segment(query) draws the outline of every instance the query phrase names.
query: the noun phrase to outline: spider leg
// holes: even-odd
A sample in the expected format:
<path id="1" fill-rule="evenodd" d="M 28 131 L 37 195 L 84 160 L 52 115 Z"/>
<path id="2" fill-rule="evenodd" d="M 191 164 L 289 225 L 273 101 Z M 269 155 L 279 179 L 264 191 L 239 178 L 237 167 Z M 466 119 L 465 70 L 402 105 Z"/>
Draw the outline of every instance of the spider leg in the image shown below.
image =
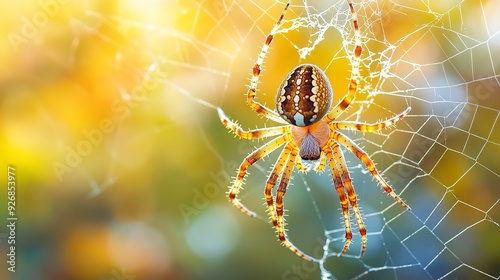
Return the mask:
<path id="1" fill-rule="evenodd" d="M 342 145 L 348 149 L 365 164 L 368 170 L 376 180 L 382 187 L 393 199 L 404 207 L 408 210 L 411 208 L 399 198 L 388 184 L 381 176 L 376 169 L 373 162 L 366 152 L 361 149 L 358 145 L 353 142 L 341 133 L 337 131 L 332 131 L 333 135 L 331 138 L 335 140 Z"/>
<path id="2" fill-rule="evenodd" d="M 284 16 L 290 4 L 289 1 L 285 6 L 279 18 L 271 31 L 266 38 L 264 45 L 263 45 L 255 63 L 252 69 L 252 75 L 249 88 L 247 94 L 247 103 L 250 108 L 260 115 L 277 122 L 287 124 L 277 113 L 263 105 L 255 100 L 259 78 L 261 71 L 261 66 L 269 50 L 270 45 L 272 41 L 280 26 Z"/>
<path id="3" fill-rule="evenodd" d="M 330 128 L 333 130 L 347 129 L 350 130 L 356 130 L 364 132 L 375 132 L 381 130 L 386 127 L 388 127 L 405 117 L 407 113 L 412 109 L 409 106 L 405 111 L 387 120 L 371 124 L 362 123 L 354 122 L 336 122 L 330 123 Z"/>
<path id="4" fill-rule="evenodd" d="M 323 149 L 329 164 L 330 170 L 333 178 L 335 189 L 337 192 L 339 197 L 343 215 L 344 219 L 345 233 L 345 244 L 343 249 L 340 255 L 341 256 L 347 251 L 350 245 L 352 237 L 352 233 L 349 214 L 349 206 L 344 187 L 344 184 L 341 177 L 337 166 L 336 159 L 332 152 L 332 148 L 330 145 L 326 145 Z"/>
<path id="5" fill-rule="evenodd" d="M 295 164 L 295 159 L 298 152 L 298 148 L 294 145 L 290 145 L 290 154 L 281 178 L 276 197 L 276 207 L 277 223 L 276 227 L 278 232 L 278 236 L 283 245 L 284 245 L 296 254 L 306 260 L 311 261 L 313 258 L 309 256 L 302 252 L 289 241 L 286 236 L 285 230 L 284 213 L 284 209 L 283 198 L 289 183 L 290 178 Z"/>
<path id="6" fill-rule="evenodd" d="M 231 120 L 226 116 L 221 108 L 217 108 L 218 113 L 221 121 L 224 126 L 230 130 L 239 137 L 245 139 L 256 139 L 273 136 L 280 135 L 286 133 L 290 131 L 290 126 L 282 126 L 266 128 L 250 130 L 244 130 L 235 122 Z"/>
<path id="7" fill-rule="evenodd" d="M 295 162 L 296 167 L 298 170 L 298 171 L 302 172 L 306 172 L 310 170 L 310 167 L 306 165 L 303 164 L 299 157 L 296 157 Z"/>
<path id="8" fill-rule="evenodd" d="M 281 153 L 275 164 L 273 169 L 268 178 L 264 192 L 270 216 L 274 226 L 278 229 L 278 224 L 272 191 L 279 177 L 286 165 L 289 160 L 289 156 L 292 148 L 290 144 L 287 144 Z"/>
<path id="9" fill-rule="evenodd" d="M 361 237 L 362 243 L 362 247 L 360 257 L 361 259 L 365 253 L 367 241 L 366 230 L 365 226 L 357 204 L 357 196 L 355 192 L 349 172 L 346 165 L 345 159 L 341 150 L 338 143 L 333 141 L 332 147 L 336 161 L 337 167 L 340 171 L 340 175 L 343 183 L 347 191 L 348 196 L 351 207 L 354 213 Z"/>
<path id="10" fill-rule="evenodd" d="M 348 0 L 351 16 L 353 23 L 354 29 L 355 45 L 353 53 L 354 54 L 353 59 L 351 63 L 352 65 L 351 76 L 347 95 L 334 107 L 330 111 L 323 119 L 328 123 L 336 119 L 340 114 L 346 110 L 354 99 L 357 90 L 360 73 L 359 68 L 361 59 L 360 58 L 362 50 L 361 39 L 358 22 L 357 16 L 352 3 L 350 0 Z"/>
<path id="11" fill-rule="evenodd" d="M 315 171 L 318 172 L 322 172 L 324 170 L 326 163 L 326 158 L 324 153 L 321 153 L 320 156 L 319 164 L 316 166 Z"/>
<path id="12" fill-rule="evenodd" d="M 238 208 L 244 213 L 249 216 L 255 217 L 257 215 L 255 213 L 247 209 L 239 200 L 237 196 L 243 183 L 244 178 L 246 175 L 248 167 L 255 163 L 257 161 L 266 156 L 279 147 L 285 143 L 291 140 L 291 134 L 284 134 L 283 136 L 273 139 L 257 149 L 246 157 L 245 158 L 239 167 L 237 176 L 235 179 L 233 184 L 228 192 L 228 196 L 230 201 Z"/>

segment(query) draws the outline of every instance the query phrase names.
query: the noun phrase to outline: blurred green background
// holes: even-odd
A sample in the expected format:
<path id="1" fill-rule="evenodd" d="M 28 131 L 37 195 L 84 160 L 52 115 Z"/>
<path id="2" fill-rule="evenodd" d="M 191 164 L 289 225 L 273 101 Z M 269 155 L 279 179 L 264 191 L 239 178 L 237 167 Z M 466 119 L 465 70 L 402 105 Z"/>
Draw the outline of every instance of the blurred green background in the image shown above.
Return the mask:
<path id="1" fill-rule="evenodd" d="M 0 128 L 1 187 L 0 279 L 317 279 L 321 272 L 318 264 L 306 263 L 279 244 L 264 209 L 263 188 L 276 154 L 252 167 L 241 196 L 243 203 L 260 215 L 255 219 L 247 218 L 228 202 L 225 193 L 242 159 L 261 143 L 236 139 L 221 125 L 213 106 L 220 106 L 245 128 L 271 126 L 246 107 L 244 96 L 252 67 L 266 35 L 271 29 L 285 3 L 269 1 L 41 1 L 4 2 L 0 28 Z M 355 235 L 350 252 L 343 259 L 336 256 L 343 244 L 338 200 L 328 174 L 296 174 L 286 200 L 290 240 L 313 255 L 324 245 L 326 236 L 331 240 L 325 266 L 338 279 L 361 278 L 365 279 L 497 278 L 500 274 L 498 224 L 500 131 L 499 126 L 500 23 L 492 13 L 500 8 L 497 1 L 441 1 L 430 6 L 414 1 L 355 1 L 364 43 L 361 87 L 358 99 L 345 117 L 351 120 L 374 122 L 413 107 L 411 114 L 394 129 L 377 134 L 347 134 L 368 151 L 402 198 L 413 207 L 413 213 L 405 212 L 380 190 L 352 155 L 346 154 L 369 231 L 367 255 L 359 261 L 359 236 Z M 345 3 L 310 2 L 308 8 L 293 1 L 283 27 L 292 31 L 277 35 L 265 63 L 258 99 L 272 107 L 275 92 L 282 78 L 298 63 L 313 62 L 326 70 L 336 93 L 334 103 L 344 95 L 351 68 L 343 44 L 352 49 L 352 27 Z M 15 167 L 16 187 L 16 273 L 8 272 L 7 165 Z M 305 59 L 298 56 L 298 50 L 314 46 L 314 50 Z M 319 11 L 324 11 L 318 21 L 321 25 L 307 25 Z"/>

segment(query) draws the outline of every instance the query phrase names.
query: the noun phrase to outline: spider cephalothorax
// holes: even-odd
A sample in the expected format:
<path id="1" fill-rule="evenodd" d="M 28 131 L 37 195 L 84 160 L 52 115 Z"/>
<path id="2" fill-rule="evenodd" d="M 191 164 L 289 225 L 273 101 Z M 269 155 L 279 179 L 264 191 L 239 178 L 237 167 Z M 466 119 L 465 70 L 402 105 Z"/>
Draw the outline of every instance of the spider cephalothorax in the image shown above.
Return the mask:
<path id="1" fill-rule="evenodd" d="M 355 219 L 358 226 L 362 241 L 361 258 L 365 252 L 367 239 L 365 226 L 357 204 L 357 198 L 340 145 L 358 157 L 366 166 L 368 170 L 385 191 L 396 201 L 409 210 L 409 208 L 392 190 L 378 172 L 368 154 L 355 143 L 339 131 L 345 129 L 366 132 L 378 131 L 393 124 L 404 117 L 410 111 L 409 107 L 401 113 L 387 120 L 371 124 L 336 120 L 347 109 L 355 97 L 359 76 L 359 67 L 362 48 L 357 19 L 352 3 L 348 0 L 354 28 L 355 40 L 355 47 L 353 52 L 352 73 L 348 88 L 348 92 L 335 106 L 331 107 L 333 94 L 331 84 L 322 70 L 317 66 L 310 64 L 299 65 L 286 76 L 278 90 L 276 97 L 276 111 L 271 110 L 255 100 L 256 91 L 262 64 L 271 43 L 280 26 L 285 13 L 290 5 L 287 3 L 275 26 L 267 37 L 253 68 L 251 82 L 247 94 L 247 103 L 256 113 L 271 120 L 286 125 L 245 131 L 226 116 L 219 107 L 218 114 L 223 124 L 238 136 L 244 139 L 256 139 L 274 136 L 276 137 L 258 148 L 245 158 L 238 169 L 237 175 L 228 193 L 229 200 L 245 214 L 255 217 L 255 213 L 247 209 L 237 198 L 249 166 L 284 145 L 283 149 L 267 180 L 264 192 L 268 209 L 279 238 L 284 245 L 298 255 L 307 260 L 314 259 L 295 247 L 286 237 L 285 230 L 283 198 L 295 165 L 299 170 L 308 171 L 311 165 L 303 165 L 301 160 L 319 160 L 314 170 L 322 172 L 327 162 L 334 181 L 334 186 L 339 196 L 345 228 L 345 244 L 340 256 L 348 250 L 352 238 L 351 223 L 349 215 L 349 206 L 353 210 Z M 275 198 L 272 191 L 279 181 Z"/>

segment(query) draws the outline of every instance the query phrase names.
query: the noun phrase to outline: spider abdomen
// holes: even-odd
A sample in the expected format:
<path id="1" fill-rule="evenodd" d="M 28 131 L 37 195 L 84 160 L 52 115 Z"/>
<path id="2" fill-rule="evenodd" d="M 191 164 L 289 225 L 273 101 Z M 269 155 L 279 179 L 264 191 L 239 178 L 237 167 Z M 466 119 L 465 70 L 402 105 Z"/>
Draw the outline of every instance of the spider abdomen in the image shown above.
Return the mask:
<path id="1" fill-rule="evenodd" d="M 324 72 L 318 66 L 310 64 L 302 64 L 297 67 L 288 74 L 281 84 L 276 97 L 276 108 L 281 117 L 289 123 L 296 126 L 308 126 L 322 119 L 327 113 L 331 105 L 333 93 L 330 83 Z"/>

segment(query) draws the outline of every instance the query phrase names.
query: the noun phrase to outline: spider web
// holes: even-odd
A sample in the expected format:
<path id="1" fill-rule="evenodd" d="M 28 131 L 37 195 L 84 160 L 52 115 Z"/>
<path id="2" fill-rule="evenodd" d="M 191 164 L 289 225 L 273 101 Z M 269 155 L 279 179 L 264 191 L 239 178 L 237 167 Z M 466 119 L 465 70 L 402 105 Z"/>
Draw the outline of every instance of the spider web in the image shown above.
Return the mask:
<path id="1" fill-rule="evenodd" d="M 360 200 L 368 230 L 368 246 L 366 258 L 359 260 L 359 234 L 354 237 L 355 243 L 343 258 L 337 257 L 343 246 L 344 227 L 337 222 L 340 217 L 337 200 L 328 174 L 296 175 L 292 189 L 306 190 L 299 194 L 288 194 L 285 206 L 288 210 L 289 238 L 300 248 L 321 260 L 316 271 L 295 269 L 300 266 L 300 261 L 282 274 L 283 279 L 305 279 L 306 275 L 318 272 L 323 279 L 391 278 L 414 279 L 486 279 L 499 277 L 498 261 L 490 240 L 498 230 L 499 212 L 498 208 L 499 192 L 495 185 L 499 180 L 500 171 L 494 161 L 494 155 L 499 153 L 499 78 L 500 24 L 490 12 L 499 6 L 491 1 L 449 1 L 433 4 L 423 1 L 356 1 L 355 6 L 359 19 L 363 46 L 360 89 L 353 107 L 343 116 L 347 119 L 372 122 L 394 115 L 408 106 L 412 107 L 411 114 L 393 128 L 376 135 L 349 134 L 354 140 L 364 146 L 396 191 L 413 209 L 408 213 L 380 191 L 356 158 L 348 155 L 349 165 Z M 323 2 L 303 1 L 292 6 L 266 60 L 258 98 L 270 105 L 279 81 L 294 66 L 305 62 L 314 63 L 325 69 L 333 84 L 337 101 L 346 91 L 353 46 L 353 30 L 345 0 L 328 5 Z M 191 25 L 196 31 L 205 18 L 213 18 L 215 24 L 202 37 L 202 47 L 217 45 L 217 51 L 235 50 L 226 54 L 230 59 L 228 72 L 221 70 L 221 83 L 213 95 L 229 115 L 247 125 L 255 124 L 255 117 L 242 120 L 241 73 L 247 76 L 264 37 L 270 30 L 284 3 L 221 1 L 201 3 L 195 7 L 200 18 Z M 274 158 L 251 175 L 243 201 L 255 207 L 249 200 L 259 200 L 260 188 L 254 196 L 255 185 L 262 185 Z M 323 235 L 315 238 L 313 233 L 318 221 Z M 312 206 L 319 221 L 306 218 Z M 209 64 L 217 61 L 206 55 Z M 306 197 L 310 199 L 310 203 L 303 202 Z"/>
<path id="2" fill-rule="evenodd" d="M 166 241 L 143 241 L 160 251 L 168 251 L 168 277 L 182 279 L 498 279 L 500 275 L 497 238 L 499 231 L 500 170 L 497 158 L 500 153 L 500 22 L 494 11 L 500 10 L 500 2 L 483 0 L 423 1 L 354 1 L 362 38 L 361 79 L 356 99 L 341 119 L 371 123 L 388 118 L 411 106 L 411 113 L 394 126 L 379 133 L 345 133 L 367 152 L 398 195 L 413 209 L 408 212 L 384 193 L 356 157 L 344 150 L 368 233 L 368 246 L 364 258 L 359 260 L 360 238 L 356 226 L 350 250 L 342 257 L 338 256 L 344 245 L 344 231 L 338 199 L 329 173 L 295 173 L 285 199 L 288 238 L 300 249 L 321 261 L 309 264 L 277 243 L 263 203 L 263 186 L 278 152 L 252 166 L 240 197 L 245 205 L 258 213 L 258 219 L 248 219 L 228 203 L 224 193 L 242 159 L 261 143 L 232 138 L 217 118 L 217 106 L 244 128 L 271 126 L 275 124 L 259 118 L 246 106 L 245 95 L 252 67 L 265 38 L 283 9 L 284 1 L 216 0 L 212 1 L 120 2 L 107 6 L 90 1 L 66 6 L 39 6 L 30 19 L 36 30 L 21 26 L 14 30 L 19 34 L 37 34 L 20 42 L 8 37 L 12 50 L 24 54 L 23 66 L 49 80 L 63 73 L 72 73 L 71 94 L 53 97 L 50 86 L 42 87 L 41 97 L 26 95 L 14 98 L 2 96 L 4 108 L 17 108 L 17 101 L 26 101 L 36 112 L 37 126 L 25 125 L 13 110 L 4 110 L 3 117 L 23 130 L 5 125 L 4 147 L 8 160 L 35 149 L 45 166 L 18 159 L 18 167 L 35 170 L 29 174 L 37 181 L 83 192 L 91 202 L 105 200 L 121 192 L 139 195 L 134 205 L 141 223 L 125 224 L 117 219 L 108 223 L 112 230 L 141 225 L 143 240 L 160 231 Z M 284 76 L 299 63 L 314 63 L 324 69 L 332 84 L 335 104 L 346 94 L 351 68 L 354 33 L 346 1 L 294 1 L 291 6 L 264 62 L 257 99 L 273 109 L 275 92 Z M 156 263 L 141 266 L 139 259 L 120 257 L 117 250 L 112 258 L 115 268 L 108 273 L 110 280 L 121 269 L 141 279 L 141 267 L 148 269 Z M 57 65 L 55 72 L 44 72 L 34 66 L 47 62 Z M 29 51 L 46 58 L 33 63 Z M 64 102 L 77 112 L 52 106 Z M 47 24 L 35 16 L 43 11 L 47 16 Z M 84 121 L 62 117 L 84 115 Z M 55 143 L 55 147 L 45 152 L 41 148 Z M 95 56 L 87 62 L 85 54 L 92 52 Z M 157 205 L 159 211 L 152 210 L 147 204 Z M 150 198 L 159 196 L 167 203 Z M 14 90 L 24 93 L 23 87 Z"/>

